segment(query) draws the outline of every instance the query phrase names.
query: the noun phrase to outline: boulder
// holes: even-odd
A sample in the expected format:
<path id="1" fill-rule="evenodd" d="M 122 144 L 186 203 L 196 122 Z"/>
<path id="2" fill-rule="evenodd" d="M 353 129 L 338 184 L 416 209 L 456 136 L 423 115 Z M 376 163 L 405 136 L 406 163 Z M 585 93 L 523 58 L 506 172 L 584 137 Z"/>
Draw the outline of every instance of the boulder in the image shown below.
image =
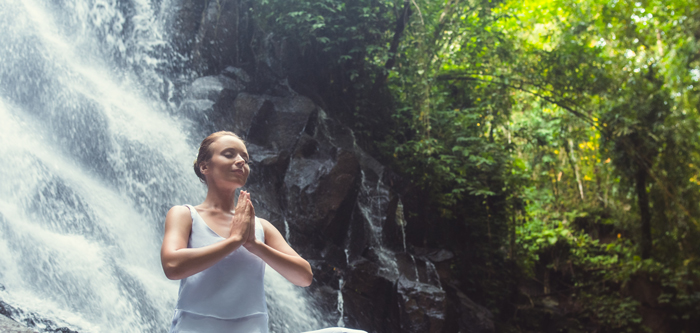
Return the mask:
<path id="1" fill-rule="evenodd" d="M 361 328 L 369 332 L 397 333 L 402 332 L 399 326 L 398 302 L 394 282 L 381 276 L 377 264 L 368 260 L 360 260 L 353 263 L 346 275 L 346 282 L 342 290 L 346 315 L 345 322 L 350 327 Z"/>
<path id="2" fill-rule="evenodd" d="M 397 293 L 399 297 L 400 311 L 399 310 L 401 332 L 429 333 L 436 333 L 443 332 L 446 318 L 446 302 L 445 291 L 438 287 L 430 284 L 416 281 L 412 281 L 403 276 L 398 280 L 397 287 Z"/>
<path id="3" fill-rule="evenodd" d="M 339 302 L 344 301 L 343 322 L 349 326 L 377 332 L 446 332 L 458 327 L 465 332 L 490 332 L 494 330 L 493 317 L 489 311 L 475 303 L 455 288 L 447 290 L 459 296 L 449 298 L 442 288 L 440 271 L 455 257 L 451 250 L 420 248 L 407 245 L 403 228 L 409 223 L 401 218 L 399 194 L 393 189 L 402 181 L 359 147 L 351 130 L 326 115 L 324 111 L 310 99 L 294 92 L 283 82 L 271 80 L 264 91 L 279 92 L 274 95 L 264 94 L 244 69 L 229 66 L 222 74 L 198 78 L 192 84 L 180 109 L 182 115 L 194 124 L 194 137 L 201 138 L 216 130 L 232 130 L 245 139 L 251 158 L 251 174 L 246 188 L 252 195 L 257 215 L 273 223 L 301 255 L 310 260 L 317 271 L 314 286 L 308 290 L 317 307 L 329 312 L 328 317 L 338 316 Z M 448 304 L 456 305 L 456 309 L 448 309 Z"/>
<path id="4" fill-rule="evenodd" d="M 0 332 L 17 333 L 21 333 L 40 332 L 71 333 L 79 333 L 75 331 L 57 324 L 54 321 L 43 318 L 35 313 L 26 311 L 12 306 L 0 300 Z"/>
<path id="5" fill-rule="evenodd" d="M 246 58 L 248 46 L 245 42 L 246 38 L 239 38 L 243 36 L 249 36 L 252 32 L 251 21 L 249 8 L 251 2 L 240 0 L 210 0 L 206 1 L 182 0 L 175 3 L 177 14 L 174 18 L 174 30 L 171 37 L 176 50 L 192 59 L 192 64 L 198 72 L 206 74 L 219 73 L 229 65 L 239 65 L 249 59 Z"/>

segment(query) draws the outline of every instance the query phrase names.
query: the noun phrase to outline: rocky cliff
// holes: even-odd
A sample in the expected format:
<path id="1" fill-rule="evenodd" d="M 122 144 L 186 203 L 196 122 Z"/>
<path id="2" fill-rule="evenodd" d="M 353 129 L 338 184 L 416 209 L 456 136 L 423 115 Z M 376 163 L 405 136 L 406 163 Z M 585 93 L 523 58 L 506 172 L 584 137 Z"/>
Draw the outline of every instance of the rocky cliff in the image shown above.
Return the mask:
<path id="1" fill-rule="evenodd" d="M 308 292 L 320 309 L 328 313 L 331 323 L 377 332 L 494 332 L 493 317 L 489 311 L 472 301 L 455 287 L 449 267 L 457 258 L 448 250 L 418 248 L 406 243 L 406 221 L 401 196 L 406 183 L 358 146 L 355 135 L 326 109 L 323 95 L 313 91 L 298 92 L 289 85 L 289 72 L 301 70 L 294 65 L 299 56 L 281 40 L 257 30 L 248 10 L 249 2 L 241 0 L 195 1 L 184 0 L 179 3 L 174 25 L 173 42 L 182 54 L 189 58 L 197 78 L 188 83 L 179 99 L 179 115 L 192 123 L 192 135 L 197 141 L 213 131 L 231 130 L 245 138 L 253 164 L 247 189 L 253 194 L 257 215 L 268 219 L 286 236 L 293 247 L 313 264 L 315 278 Z"/>

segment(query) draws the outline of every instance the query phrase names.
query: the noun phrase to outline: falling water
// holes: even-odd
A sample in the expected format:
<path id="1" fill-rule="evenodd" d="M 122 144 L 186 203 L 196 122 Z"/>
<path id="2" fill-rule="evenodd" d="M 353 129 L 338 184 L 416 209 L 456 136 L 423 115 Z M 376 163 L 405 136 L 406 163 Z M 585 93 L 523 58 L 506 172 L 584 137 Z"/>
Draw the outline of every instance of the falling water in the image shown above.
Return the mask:
<path id="1" fill-rule="evenodd" d="M 169 207 L 176 204 L 201 202 L 205 192 L 191 171 L 191 161 L 197 150 L 188 137 L 202 133 L 188 133 L 189 122 L 173 116 L 174 81 L 190 79 L 186 77 L 169 77 L 169 68 L 182 65 L 167 43 L 172 1 L 132 0 L 74 0 L 54 1 L 32 0 L 3 0 L 0 4 L 0 137 L 0 280 L 0 299 L 13 306 L 81 332 L 164 332 L 168 327 L 177 294 L 177 282 L 167 280 L 161 270 L 159 255 L 163 218 Z M 287 299 L 289 304 L 270 306 L 279 318 L 294 318 L 286 324 L 271 323 L 274 332 L 300 331 L 318 324 L 311 318 L 321 317 L 305 304 L 299 293 L 273 272 L 266 275 L 266 284 L 278 300 Z"/>
<path id="2" fill-rule="evenodd" d="M 286 242 L 290 242 L 290 230 L 288 222 L 286 218 L 286 216 L 283 221 L 284 221 L 285 231 L 285 239 L 288 241 Z"/>
<path id="3" fill-rule="evenodd" d="M 405 229 L 407 222 L 404 217 L 404 207 L 402 202 L 399 198 L 396 211 L 396 221 L 399 226 L 400 226 L 402 235 L 403 249 L 404 252 L 407 252 L 406 240 L 406 236 Z"/>
<path id="4" fill-rule="evenodd" d="M 443 290 L 440 280 L 439 274 L 434 264 L 429 260 L 425 260 L 427 270 L 429 275 L 428 278 L 430 283 L 437 284 L 440 290 Z"/>
<path id="5" fill-rule="evenodd" d="M 345 327 L 344 318 L 344 300 L 342 294 L 343 283 L 344 283 L 342 276 L 339 280 L 339 284 L 337 304 L 337 309 L 340 316 L 338 320 L 337 325 L 339 327 Z"/>
<path id="6" fill-rule="evenodd" d="M 389 193 L 382 183 L 381 178 L 377 180 L 375 186 L 370 186 L 371 182 L 368 178 L 365 170 L 361 170 L 361 179 L 360 194 L 358 200 L 360 210 L 369 228 L 370 239 L 370 243 L 379 259 L 380 267 L 379 266 L 380 273 L 391 280 L 398 278 L 399 270 L 396 258 L 393 252 L 385 247 L 382 240 L 383 220 L 383 210 L 389 200 Z"/>

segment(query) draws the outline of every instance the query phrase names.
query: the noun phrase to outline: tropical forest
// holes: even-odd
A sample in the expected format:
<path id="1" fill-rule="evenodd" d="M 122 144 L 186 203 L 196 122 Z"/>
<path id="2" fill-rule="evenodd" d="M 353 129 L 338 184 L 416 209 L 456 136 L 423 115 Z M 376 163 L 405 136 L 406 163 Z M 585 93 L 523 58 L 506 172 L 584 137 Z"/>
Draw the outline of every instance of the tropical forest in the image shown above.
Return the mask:
<path id="1" fill-rule="evenodd" d="M 700 246 L 700 4 L 694 1 L 600 1 L 596 0 L 448 1 L 284 1 L 266 0 L 254 8 L 265 28 L 294 41 L 310 64 L 299 77 L 333 99 L 331 109 L 357 133 L 363 146 L 389 165 L 407 183 L 403 202 L 408 228 L 415 228 L 410 244 L 451 248 L 459 259 L 449 267 L 451 278 L 459 282 L 458 289 L 489 309 L 497 319 L 497 332 L 691 332 L 700 318 Z"/>
<path id="2" fill-rule="evenodd" d="M 700 325 L 700 1 L 690 0 L 68 0 L 52 2 L 3 0 L 0 11 L 0 157 L 0 316 L 40 332 L 166 332 L 171 321 L 179 284 L 164 277 L 160 255 L 166 212 L 175 205 L 201 203 L 207 191 L 191 170 L 200 140 L 217 131 L 234 131 L 244 140 L 250 156 L 251 175 L 245 187 L 258 217 L 266 218 L 313 269 L 313 281 L 308 288 L 295 287 L 268 267 L 264 277 L 270 332 L 296 333 L 330 327 L 360 329 L 370 333 L 540 332 L 697 332 Z"/>

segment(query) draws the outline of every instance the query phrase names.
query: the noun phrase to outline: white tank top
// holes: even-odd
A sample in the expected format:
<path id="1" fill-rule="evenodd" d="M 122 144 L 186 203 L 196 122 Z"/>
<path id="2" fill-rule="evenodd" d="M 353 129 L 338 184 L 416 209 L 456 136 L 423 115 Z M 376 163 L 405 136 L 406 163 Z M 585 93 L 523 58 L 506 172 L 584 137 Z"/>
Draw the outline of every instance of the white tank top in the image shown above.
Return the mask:
<path id="1" fill-rule="evenodd" d="M 267 315 L 267 308 L 265 299 L 264 282 L 265 262 L 242 246 L 212 266 L 198 273 L 181 280 L 177 305 L 176 309 L 195 314 L 223 319 L 233 319 L 262 314 Z M 188 244 L 188 248 L 196 248 L 206 246 L 223 240 L 224 238 L 215 233 L 203 220 L 194 207 L 186 205 L 190 210 L 192 218 L 192 226 Z M 255 234 L 257 239 L 264 242 L 264 231 L 261 223 L 256 217 L 255 224 Z"/>

